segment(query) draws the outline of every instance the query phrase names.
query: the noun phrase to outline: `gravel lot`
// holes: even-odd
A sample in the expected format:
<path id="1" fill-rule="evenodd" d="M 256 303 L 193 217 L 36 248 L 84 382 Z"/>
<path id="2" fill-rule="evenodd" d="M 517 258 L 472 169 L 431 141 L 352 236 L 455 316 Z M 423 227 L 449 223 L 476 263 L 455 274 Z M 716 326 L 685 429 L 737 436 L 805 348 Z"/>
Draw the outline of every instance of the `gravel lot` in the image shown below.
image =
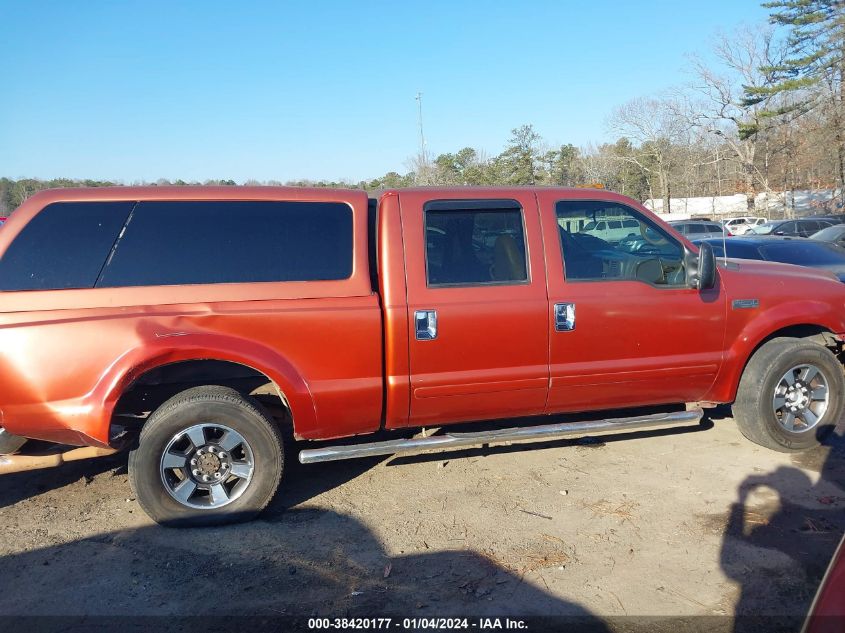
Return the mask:
<path id="1" fill-rule="evenodd" d="M 770 621 L 790 630 L 799 625 L 845 526 L 845 448 L 840 434 L 828 447 L 797 455 L 778 454 L 755 446 L 740 436 L 727 409 L 716 409 L 704 424 L 686 429 L 487 448 L 392 459 L 374 459 L 303 466 L 290 456 L 282 491 L 259 521 L 225 528 L 174 530 L 153 525 L 130 495 L 123 455 L 77 463 L 58 469 L 4 476 L 0 481 L 0 615 L 64 615 L 167 614 L 369 616 L 392 614 L 419 616 L 572 614 L 594 617 L 616 630 L 644 622 L 615 616 L 683 616 L 688 627 L 731 631 L 735 615 L 778 615 Z M 737 629 L 751 628 L 752 621 L 739 621 Z"/>

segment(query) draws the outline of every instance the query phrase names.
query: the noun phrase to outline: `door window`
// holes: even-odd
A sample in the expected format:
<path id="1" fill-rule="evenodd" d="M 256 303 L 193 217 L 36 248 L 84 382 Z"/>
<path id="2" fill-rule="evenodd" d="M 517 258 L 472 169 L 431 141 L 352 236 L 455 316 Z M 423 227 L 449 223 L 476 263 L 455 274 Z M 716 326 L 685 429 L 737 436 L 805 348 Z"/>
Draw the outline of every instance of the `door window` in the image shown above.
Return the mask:
<path id="1" fill-rule="evenodd" d="M 428 286 L 454 286 L 527 283 L 528 279 L 525 235 L 522 209 L 516 201 L 504 200 L 431 201 L 425 205 L 426 272 Z"/>
<path id="2" fill-rule="evenodd" d="M 629 207 L 612 202 L 567 200 L 557 202 L 555 207 L 565 271 L 566 281 L 634 280 L 659 286 L 677 286 L 685 284 L 684 248 L 659 226 Z M 587 228 L 601 222 L 603 218 L 615 218 L 609 221 L 621 222 L 622 229 L 600 234 Z"/>

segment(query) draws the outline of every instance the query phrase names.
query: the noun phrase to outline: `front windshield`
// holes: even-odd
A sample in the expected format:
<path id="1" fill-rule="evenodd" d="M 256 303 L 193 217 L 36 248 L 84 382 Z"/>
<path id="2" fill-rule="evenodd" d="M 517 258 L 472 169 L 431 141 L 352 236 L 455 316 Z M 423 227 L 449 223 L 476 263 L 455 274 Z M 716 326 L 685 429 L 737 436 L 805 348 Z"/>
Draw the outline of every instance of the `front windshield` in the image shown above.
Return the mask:
<path id="1" fill-rule="evenodd" d="M 753 233 L 762 235 L 769 234 L 773 231 L 776 225 L 773 223 L 765 223 L 752 228 L 751 230 Z"/>
<path id="2" fill-rule="evenodd" d="M 766 259 L 772 261 L 808 266 L 845 265 L 845 249 L 828 243 L 795 241 L 790 240 L 762 246 L 760 250 Z"/>

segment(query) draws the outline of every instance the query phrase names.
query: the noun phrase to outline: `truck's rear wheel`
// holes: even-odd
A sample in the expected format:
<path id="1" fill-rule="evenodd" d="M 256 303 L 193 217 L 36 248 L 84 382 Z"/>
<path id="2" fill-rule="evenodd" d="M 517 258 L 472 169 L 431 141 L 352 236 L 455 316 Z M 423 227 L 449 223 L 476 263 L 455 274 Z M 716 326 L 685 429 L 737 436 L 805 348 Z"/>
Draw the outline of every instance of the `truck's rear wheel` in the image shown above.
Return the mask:
<path id="1" fill-rule="evenodd" d="M 278 488 L 283 470 L 283 441 L 279 431 L 257 402 L 227 387 L 207 386 L 186 390 L 169 399 L 151 414 L 140 435 L 138 448 L 129 454 L 129 480 L 142 508 L 158 523 L 175 526 L 217 525 L 251 519 L 265 508 Z"/>
<path id="2" fill-rule="evenodd" d="M 845 390 L 845 378 L 842 366 L 830 350 L 820 345 L 799 339 L 779 338 L 765 343 L 751 358 L 741 378 L 733 413 L 740 430 L 751 441 L 771 449 L 783 452 L 803 450 L 818 445 L 834 428 L 842 416 Z"/>

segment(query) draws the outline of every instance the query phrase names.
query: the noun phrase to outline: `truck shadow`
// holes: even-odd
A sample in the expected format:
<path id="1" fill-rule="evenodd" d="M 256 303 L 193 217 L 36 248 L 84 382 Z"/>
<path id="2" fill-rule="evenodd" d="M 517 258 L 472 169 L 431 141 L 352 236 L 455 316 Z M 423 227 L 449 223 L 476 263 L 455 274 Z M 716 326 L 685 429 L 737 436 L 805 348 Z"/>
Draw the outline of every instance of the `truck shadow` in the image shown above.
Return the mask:
<path id="1" fill-rule="evenodd" d="M 94 477 L 110 471 L 116 474 L 126 473 L 127 453 L 119 453 L 114 455 L 68 463 L 56 468 L 28 471 L 10 474 L 0 475 L 0 508 L 6 507 L 51 490 L 62 488 L 81 480 L 87 481 Z"/>
<path id="2" fill-rule="evenodd" d="M 827 567 L 845 530 L 845 440 L 841 423 L 837 432 L 825 445 L 807 452 L 792 455 L 793 466 L 782 466 L 769 473 L 761 473 L 747 477 L 738 489 L 738 497 L 725 518 L 720 564 L 724 573 L 740 587 L 736 610 L 735 631 L 799 631 Z"/>
<path id="3" fill-rule="evenodd" d="M 174 530 L 154 526 L 118 531 L 0 558 L 0 621 L 11 616 L 57 616 L 54 627 L 42 620 L 38 630 L 70 630 L 95 626 L 107 631 L 110 616 L 157 616 L 146 622 L 149 629 L 166 629 L 176 625 L 181 631 L 219 629 L 227 616 L 236 616 L 237 630 L 290 630 L 283 616 L 316 617 L 505 617 L 559 616 L 566 619 L 555 621 L 569 630 L 606 631 L 604 622 L 578 605 L 555 597 L 534 586 L 519 566 L 509 567 L 472 551 L 447 551 L 389 555 L 371 531 L 356 519 L 327 510 L 288 510 L 281 521 L 266 517 L 246 524 L 215 528 Z M 20 623 L 7 619 L 8 630 L 21 630 Z M 540 621 L 529 630 L 552 630 Z M 125 620 L 112 622 L 123 627 L 132 623 Z M 306 630 L 305 622 L 300 620 L 296 628 Z"/>

